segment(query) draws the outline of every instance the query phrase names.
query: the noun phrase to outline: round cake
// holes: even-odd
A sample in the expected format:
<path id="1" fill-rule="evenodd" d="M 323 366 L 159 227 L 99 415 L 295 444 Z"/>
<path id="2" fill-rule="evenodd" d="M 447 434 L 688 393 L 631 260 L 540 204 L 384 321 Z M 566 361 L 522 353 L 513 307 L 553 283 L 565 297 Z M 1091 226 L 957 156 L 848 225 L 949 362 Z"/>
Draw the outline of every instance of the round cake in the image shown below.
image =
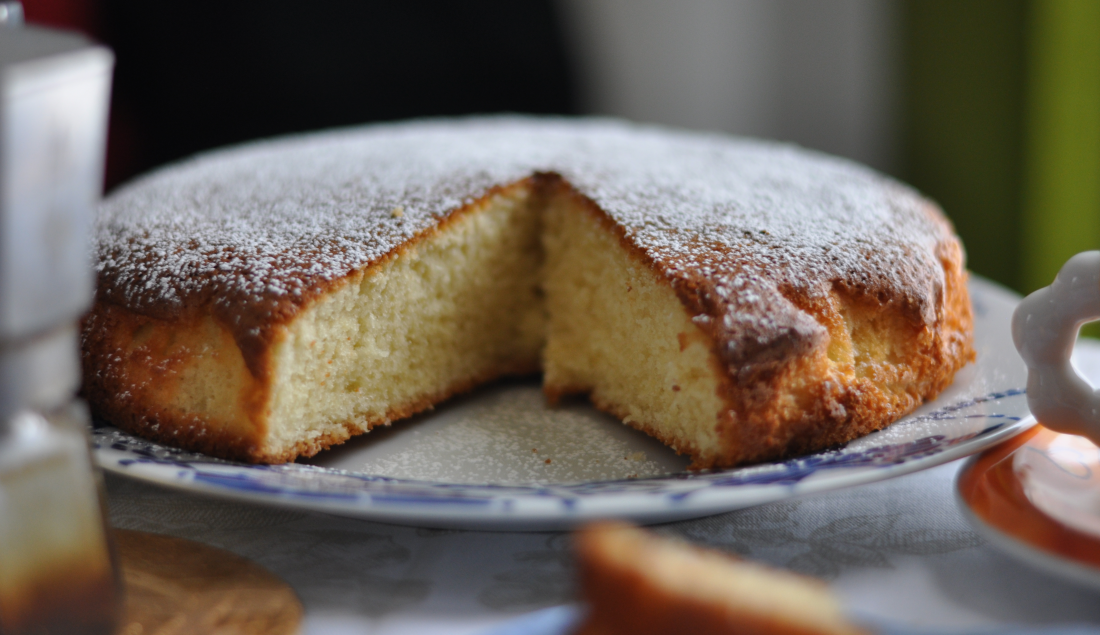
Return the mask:
<path id="1" fill-rule="evenodd" d="M 937 207 L 911 189 L 859 165 L 790 146 L 599 120 L 494 117 L 371 126 L 265 141 L 202 155 L 145 176 L 112 195 L 102 207 L 97 226 L 98 297 L 83 325 L 84 393 L 98 416 L 138 435 L 227 458 L 255 462 L 289 462 L 424 409 L 501 375 L 542 371 L 547 397 L 587 394 L 595 405 L 691 457 L 695 468 L 723 467 L 820 450 L 884 427 L 947 387 L 958 369 L 973 358 L 971 312 L 961 245 Z"/>

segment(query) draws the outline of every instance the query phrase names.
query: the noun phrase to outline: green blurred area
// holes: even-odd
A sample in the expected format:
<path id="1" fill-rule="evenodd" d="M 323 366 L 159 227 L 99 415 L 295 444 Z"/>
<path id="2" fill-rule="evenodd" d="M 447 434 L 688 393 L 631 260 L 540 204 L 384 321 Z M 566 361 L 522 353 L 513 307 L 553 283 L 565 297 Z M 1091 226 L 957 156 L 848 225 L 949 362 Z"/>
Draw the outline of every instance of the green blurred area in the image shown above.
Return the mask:
<path id="1" fill-rule="evenodd" d="M 954 223 L 965 244 L 971 270 L 1020 291 L 1019 229 L 1023 115 L 1023 79 L 1026 2 L 1022 0 L 913 0 L 903 3 L 903 95 L 901 177 L 940 203 Z"/>
<path id="2" fill-rule="evenodd" d="M 1100 0 L 906 0 L 902 2 L 903 95 L 901 176 L 942 205 L 966 244 L 970 269 L 1024 294 L 1051 282 L 1063 262 L 1077 252 L 1100 248 Z"/>

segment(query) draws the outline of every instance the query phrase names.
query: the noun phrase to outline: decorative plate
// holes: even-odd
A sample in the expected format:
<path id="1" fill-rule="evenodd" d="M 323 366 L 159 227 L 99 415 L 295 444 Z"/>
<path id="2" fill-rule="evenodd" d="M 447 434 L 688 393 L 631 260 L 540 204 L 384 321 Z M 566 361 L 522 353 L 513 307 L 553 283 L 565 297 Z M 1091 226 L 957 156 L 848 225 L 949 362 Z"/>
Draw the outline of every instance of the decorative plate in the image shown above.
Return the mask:
<path id="1" fill-rule="evenodd" d="M 976 279 L 971 281 L 978 361 L 959 372 L 953 385 L 937 398 L 889 427 L 840 448 L 790 460 L 736 469 L 693 473 L 686 471 L 687 460 L 646 436 L 618 423 L 580 401 L 555 409 L 545 408 L 536 381 L 503 382 L 447 404 L 434 411 L 355 439 L 306 462 L 272 466 L 244 465 L 160 446 L 104 425 L 93 430 L 94 453 L 104 470 L 196 493 L 411 525 L 508 530 L 566 529 L 595 518 L 617 517 L 647 524 L 698 517 L 806 494 L 862 484 L 906 474 L 969 455 L 1015 435 L 1033 425 L 1024 397 L 1025 370 L 1012 345 L 1008 323 L 1017 297 L 991 283 Z"/>
<path id="2" fill-rule="evenodd" d="M 1067 578 L 1100 590 L 1100 449 L 1085 437 L 1056 433 L 1040 425 L 969 460 L 958 473 L 956 491 L 960 507 L 973 526 L 996 546 L 1025 563 L 1060 577 Z"/>

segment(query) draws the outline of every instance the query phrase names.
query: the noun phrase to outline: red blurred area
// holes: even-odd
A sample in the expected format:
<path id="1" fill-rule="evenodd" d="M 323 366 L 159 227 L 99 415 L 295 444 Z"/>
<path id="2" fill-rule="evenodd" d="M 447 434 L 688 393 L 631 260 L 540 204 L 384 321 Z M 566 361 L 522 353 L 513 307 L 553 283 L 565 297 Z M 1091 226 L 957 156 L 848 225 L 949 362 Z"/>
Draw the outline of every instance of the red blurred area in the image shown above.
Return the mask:
<path id="1" fill-rule="evenodd" d="M 31 23 L 58 28 L 78 31 L 94 37 L 101 33 L 100 11 L 101 3 L 96 0 L 23 0 L 24 14 L 26 21 Z"/>

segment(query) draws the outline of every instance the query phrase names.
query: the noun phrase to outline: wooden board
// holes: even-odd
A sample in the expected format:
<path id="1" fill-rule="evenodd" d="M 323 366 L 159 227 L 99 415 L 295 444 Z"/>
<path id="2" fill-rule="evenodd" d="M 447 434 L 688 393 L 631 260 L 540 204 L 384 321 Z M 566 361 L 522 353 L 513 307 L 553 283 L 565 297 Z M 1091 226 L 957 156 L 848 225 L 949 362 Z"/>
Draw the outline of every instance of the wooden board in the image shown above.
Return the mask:
<path id="1" fill-rule="evenodd" d="M 137 531 L 115 530 L 114 536 L 118 550 L 125 594 L 123 614 L 119 624 L 118 635 L 172 635 L 190 633 L 205 633 L 223 635 L 290 635 L 299 631 L 304 610 L 294 591 L 282 580 L 258 564 L 230 552 L 185 539 Z"/>

